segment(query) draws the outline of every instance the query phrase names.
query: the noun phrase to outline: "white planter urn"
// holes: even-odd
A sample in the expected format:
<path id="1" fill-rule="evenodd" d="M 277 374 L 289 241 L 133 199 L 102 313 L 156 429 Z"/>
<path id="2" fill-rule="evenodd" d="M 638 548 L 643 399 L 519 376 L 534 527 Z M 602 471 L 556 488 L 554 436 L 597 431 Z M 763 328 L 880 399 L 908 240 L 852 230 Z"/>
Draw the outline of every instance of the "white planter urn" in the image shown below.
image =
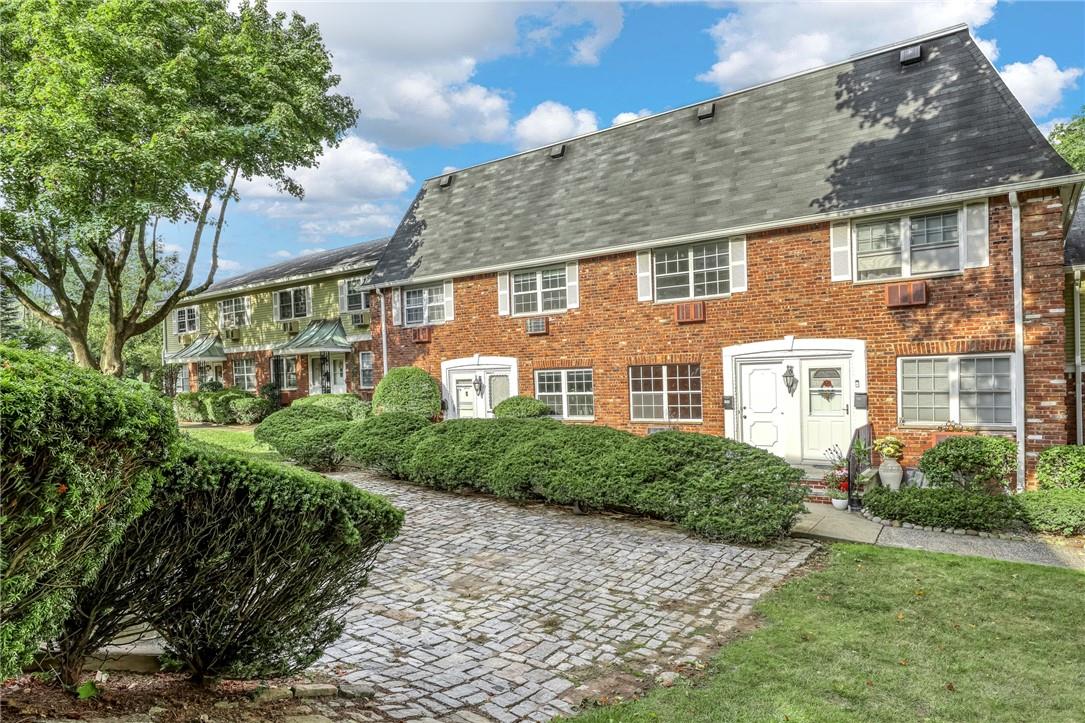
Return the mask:
<path id="1" fill-rule="evenodd" d="M 897 460 L 890 458 L 884 458 L 878 469 L 879 479 L 884 486 L 893 491 L 899 490 L 903 476 L 903 468 Z"/>
<path id="2" fill-rule="evenodd" d="M 841 499 L 831 498 L 831 502 L 834 509 L 839 510 L 846 510 L 848 507 L 848 499 Z"/>

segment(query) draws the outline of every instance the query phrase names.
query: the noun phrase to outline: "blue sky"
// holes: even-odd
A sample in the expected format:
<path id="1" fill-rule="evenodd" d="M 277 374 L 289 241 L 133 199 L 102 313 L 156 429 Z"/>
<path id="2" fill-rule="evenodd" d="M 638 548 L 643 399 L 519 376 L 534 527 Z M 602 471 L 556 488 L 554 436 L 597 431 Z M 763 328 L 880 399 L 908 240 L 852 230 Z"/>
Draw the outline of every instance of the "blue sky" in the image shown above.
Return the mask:
<path id="1" fill-rule="evenodd" d="M 955 23 L 966 22 L 984 50 L 1041 128 L 1071 116 L 1085 104 L 1085 3 L 972 0 L 950 3 L 894 2 L 690 3 L 376 3 L 271 1 L 274 9 L 295 10 L 320 25 L 342 81 L 340 91 L 353 96 L 362 118 L 341 146 L 326 152 L 319 168 L 299 170 L 297 177 L 308 192 L 303 202 L 280 196 L 256 178 L 241 187 L 241 201 L 229 211 L 220 251 L 219 279 L 314 250 L 337 247 L 391 233 L 424 178 L 588 131 L 608 127 L 625 117 L 677 107 Z M 169 248 L 188 249 L 189 230 L 171 227 L 163 236 Z"/>

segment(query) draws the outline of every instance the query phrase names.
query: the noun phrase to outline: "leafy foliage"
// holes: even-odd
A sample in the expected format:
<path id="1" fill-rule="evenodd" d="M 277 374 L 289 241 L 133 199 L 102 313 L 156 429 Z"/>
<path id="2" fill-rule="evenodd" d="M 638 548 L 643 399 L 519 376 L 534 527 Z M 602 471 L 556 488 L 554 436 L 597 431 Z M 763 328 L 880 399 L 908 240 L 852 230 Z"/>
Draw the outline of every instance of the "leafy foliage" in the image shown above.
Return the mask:
<path id="1" fill-rule="evenodd" d="M 204 412 L 205 421 L 216 424 L 231 424 L 237 421 L 232 409 L 232 403 L 237 400 L 254 398 L 252 394 L 238 389 L 223 389 L 218 391 L 198 392 Z"/>
<path id="2" fill-rule="evenodd" d="M 292 405 L 267 416 L 254 430 L 254 438 L 278 450 L 295 431 L 309 427 L 334 422 L 349 421 L 344 414 L 334 409 L 317 406 L 298 406 Z"/>
<path id="3" fill-rule="evenodd" d="M 1076 172 L 1085 172 L 1085 106 L 1067 123 L 1056 123 L 1049 136 L 1052 145 L 1073 168 Z"/>
<path id="4" fill-rule="evenodd" d="M 1021 516 L 1034 531 L 1064 535 L 1085 535 L 1085 489 L 1060 489 L 1056 488 L 1031 491 L 1020 494 L 1015 497 L 1021 509 Z"/>
<path id="5" fill-rule="evenodd" d="M 360 422 L 355 422 L 340 438 L 337 447 L 344 458 L 352 462 L 377 469 L 389 474 L 398 475 L 401 464 L 412 448 L 410 438 L 414 433 L 431 425 L 430 420 L 421 415 L 406 413 L 389 412 L 381 415 L 369 417 Z"/>
<path id="6" fill-rule="evenodd" d="M 274 448 L 282 455 L 305 467 L 320 471 L 331 471 L 337 469 L 344 456 L 337 448 L 337 444 L 345 432 L 352 427 L 352 423 L 347 421 L 335 421 L 297 428 L 279 438 L 279 444 Z"/>
<path id="7" fill-rule="evenodd" d="M 270 411 L 278 410 L 282 406 L 281 401 L 281 391 L 276 383 L 272 382 L 268 382 L 261 385 L 258 390 L 258 396 L 264 399 L 268 402 Z"/>
<path id="8" fill-rule="evenodd" d="M 1036 476 L 1038 484 L 1041 489 L 1054 489 L 1059 488 L 1085 490 L 1085 446 L 1077 445 L 1056 445 L 1046 448 L 1040 455 L 1036 471 Z"/>
<path id="9" fill-rule="evenodd" d="M 246 396 L 229 399 L 229 410 L 233 418 L 237 423 L 247 425 L 256 424 L 273 411 L 272 405 L 265 398 L 259 397 Z"/>
<path id="10" fill-rule="evenodd" d="M 221 391 L 225 388 L 222 382 L 214 379 L 210 379 L 199 382 L 199 391 L 204 392 L 216 392 Z"/>
<path id="11" fill-rule="evenodd" d="M 520 396 L 512 396 L 499 403 L 493 410 L 494 415 L 499 418 L 533 418 L 550 416 L 551 410 L 546 403 L 532 397 Z"/>
<path id="12" fill-rule="evenodd" d="M 955 487 L 933 488 L 908 487 L 895 491 L 879 486 L 866 491 L 863 498 L 864 505 L 874 516 L 925 526 L 962 528 L 983 531 L 1000 531 L 1012 527 L 1019 520 L 1019 511 L 1014 497 Z"/>
<path id="13" fill-rule="evenodd" d="M 352 394 L 320 394 L 299 398 L 292 402 L 291 406 L 311 406 L 329 408 L 341 413 L 348 419 L 355 419 L 355 414 L 359 413 L 359 409 L 366 406 L 360 398 Z M 364 412 L 360 413 L 364 416 Z"/>
<path id="14" fill-rule="evenodd" d="M 58 357 L 0 347 L 0 416 L 4 420 L 0 442 L 2 557 L 0 561 L 0 679 L 14 675 L 65 617 L 77 586 L 94 576 L 103 558 L 131 520 L 145 508 L 151 483 L 176 434 L 176 424 L 166 401 L 144 384 L 129 380 L 122 381 L 77 368 Z"/>
<path id="15" fill-rule="evenodd" d="M 421 415 L 428 418 L 435 418 L 441 412 L 441 396 L 439 387 L 436 381 L 422 369 L 407 366 L 391 369 L 376 386 L 373 397 L 373 413 L 377 415 L 393 412 L 400 412 Z"/>
<path id="16" fill-rule="evenodd" d="M 195 441 L 182 442 L 154 492 L 153 504 L 131 527 L 92 583 L 83 588 L 54 648 L 69 666 L 108 642 L 134 621 L 151 625 L 165 641 L 170 655 L 184 662 L 197 679 L 218 676 L 247 678 L 289 675 L 310 665 L 341 632 L 344 607 L 365 585 L 380 546 L 397 536 L 404 514 L 385 500 L 355 487 L 294 468 L 254 461 Z"/>
<path id="17" fill-rule="evenodd" d="M 1016 468 L 1016 444 L 1006 437 L 970 435 L 949 437 L 925 452 L 920 459 L 919 467 L 933 487 L 956 487 L 963 490 L 997 492 L 1004 490 Z"/>

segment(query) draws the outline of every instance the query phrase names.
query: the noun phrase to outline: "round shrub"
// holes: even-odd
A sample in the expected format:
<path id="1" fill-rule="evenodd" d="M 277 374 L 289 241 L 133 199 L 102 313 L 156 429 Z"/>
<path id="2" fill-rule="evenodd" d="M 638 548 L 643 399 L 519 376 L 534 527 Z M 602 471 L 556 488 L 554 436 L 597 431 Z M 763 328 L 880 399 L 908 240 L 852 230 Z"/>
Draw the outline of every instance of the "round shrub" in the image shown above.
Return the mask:
<path id="1" fill-rule="evenodd" d="M 531 397 L 521 396 L 512 396 L 499 403 L 493 410 L 495 417 L 500 418 L 533 418 L 550 416 L 551 412 L 550 407 L 540 400 Z"/>
<path id="2" fill-rule="evenodd" d="M 216 380 L 207 380 L 205 381 L 199 382 L 199 391 L 204 392 L 211 392 L 222 391 L 224 388 L 223 382 Z"/>
<path id="3" fill-rule="evenodd" d="M 198 392 L 177 393 L 173 399 L 173 407 L 177 420 L 183 422 L 202 422 L 206 421 L 205 411 Z"/>
<path id="4" fill-rule="evenodd" d="M 1041 489 L 1068 489 L 1085 490 L 1085 446 L 1079 445 L 1057 445 L 1046 448 L 1040 455 L 1036 471 L 1036 476 L 1038 484 Z"/>
<path id="5" fill-rule="evenodd" d="M 185 441 L 165 470 L 149 510 L 132 525 L 95 580 L 83 589 L 54 649 L 76 671 L 85 656 L 110 641 L 134 621 L 153 627 L 167 643 L 167 654 L 183 662 L 198 680 L 219 676 L 247 678 L 288 676 L 307 667 L 341 634 L 345 608 L 365 587 L 378 550 L 398 534 L 404 515 L 384 498 L 297 468 L 261 462 L 193 441 Z"/>
<path id="6" fill-rule="evenodd" d="M 1022 517 L 1031 529 L 1040 532 L 1062 535 L 1085 534 L 1085 489 L 1045 489 L 1022 493 L 1015 497 L 1020 507 Z"/>
<path id="7" fill-rule="evenodd" d="M 198 391 L 200 402 L 204 412 L 204 417 L 207 422 L 218 424 L 232 424 L 237 421 L 231 408 L 232 402 L 239 399 L 254 399 L 254 396 L 242 390 L 234 389 L 225 389 L 212 391 Z"/>
<path id="8" fill-rule="evenodd" d="M 373 413 L 377 415 L 393 412 L 418 414 L 428 418 L 436 418 L 441 412 L 441 396 L 438 384 L 428 373 L 416 367 L 399 367 L 390 370 L 375 387 L 373 398 Z"/>
<path id="9" fill-rule="evenodd" d="M 229 409 L 237 424 L 251 425 L 259 422 L 272 412 L 272 404 L 262 397 L 252 397 L 247 396 L 229 400 Z"/>
<path id="10" fill-rule="evenodd" d="M 954 436 L 944 440 L 925 452 L 920 459 L 919 468 L 926 475 L 931 487 L 955 487 L 963 490 L 997 492 L 1004 490 L 1016 468 L 1016 445 L 1012 439 L 995 436 Z"/>
<path id="11" fill-rule="evenodd" d="M 303 466 L 318 471 L 331 471 L 337 469 L 344 456 L 337 449 L 337 445 L 342 435 L 353 425 L 349 421 L 336 421 L 298 428 L 280 438 L 276 451 Z"/>
<path id="12" fill-rule="evenodd" d="M 937 488 L 924 488 L 908 487 L 895 491 L 879 486 L 866 491 L 863 498 L 864 507 L 877 517 L 925 526 L 962 528 L 983 531 L 1000 531 L 1012 527 L 1019 519 L 1018 507 L 1014 497 L 953 487 Z"/>
<path id="13" fill-rule="evenodd" d="M 346 460 L 362 466 L 371 467 L 391 475 L 399 476 L 402 463 L 413 447 L 414 433 L 432 425 L 429 419 L 421 415 L 405 413 L 387 413 L 356 422 L 340 437 L 337 448 Z"/>
<path id="14" fill-rule="evenodd" d="M 348 419 L 353 419 L 356 411 L 364 406 L 361 399 L 352 394 L 320 394 L 301 398 L 294 401 L 291 406 L 311 406 L 329 408 L 341 413 Z"/>
<path id="15" fill-rule="evenodd" d="M 297 430 L 326 423 L 348 421 L 346 416 L 340 412 L 330 408 L 315 406 L 296 406 L 291 406 L 268 415 L 254 430 L 254 437 L 256 441 L 265 443 L 278 451 L 284 440 Z"/>
<path id="16" fill-rule="evenodd" d="M 0 679 L 14 677 L 66 617 L 78 586 L 94 577 L 105 556 L 130 523 L 146 507 L 151 484 L 178 431 L 169 402 L 144 383 L 119 379 L 76 367 L 60 357 L 0 347 L 0 496 L 3 500 L 0 531 Z"/>

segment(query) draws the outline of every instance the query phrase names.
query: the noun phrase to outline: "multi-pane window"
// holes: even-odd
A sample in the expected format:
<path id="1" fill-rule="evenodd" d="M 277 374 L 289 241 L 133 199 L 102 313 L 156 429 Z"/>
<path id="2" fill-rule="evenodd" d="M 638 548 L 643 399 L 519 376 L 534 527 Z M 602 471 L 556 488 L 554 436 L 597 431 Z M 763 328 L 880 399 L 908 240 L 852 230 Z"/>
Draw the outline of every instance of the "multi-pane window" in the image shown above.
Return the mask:
<path id="1" fill-rule="evenodd" d="M 359 357 L 359 384 L 362 389 L 370 389 L 374 387 L 374 354 L 371 352 L 360 352 Z"/>
<path id="2" fill-rule="evenodd" d="M 179 308 L 175 310 L 175 328 L 177 334 L 191 333 L 198 331 L 199 324 L 198 319 L 198 308 L 194 306 L 193 307 Z"/>
<path id="3" fill-rule="evenodd" d="M 233 370 L 233 378 L 234 386 L 240 389 L 247 390 L 256 390 L 255 364 L 253 359 L 236 359 L 232 362 Z"/>
<path id="4" fill-rule="evenodd" d="M 284 390 L 297 389 L 296 357 L 290 356 L 276 356 L 271 359 L 272 380 L 279 389 Z"/>
<path id="5" fill-rule="evenodd" d="M 234 328 L 238 328 L 247 324 L 247 319 L 246 306 L 244 297 L 238 297 L 224 300 L 219 302 L 219 310 L 222 327 L 227 329 Z"/>
<path id="6" fill-rule="evenodd" d="M 444 288 L 442 283 L 432 286 L 406 289 L 403 294 L 405 325 L 420 325 L 444 322 Z"/>
<path id="7" fill-rule="evenodd" d="M 304 318 L 310 316 L 309 303 L 309 292 L 307 287 L 300 287 L 276 292 L 276 301 L 279 320 L 288 320 Z"/>
<path id="8" fill-rule="evenodd" d="M 728 294 L 730 290 L 729 242 L 724 240 L 682 247 L 659 249 L 654 252 L 654 264 L 656 300 L 669 300 L 706 297 Z"/>
<path id="9" fill-rule="evenodd" d="M 361 278 L 354 278 L 345 280 L 343 290 L 344 312 L 360 312 L 369 309 L 368 294 L 363 288 L 365 279 Z"/>
<path id="10" fill-rule="evenodd" d="M 567 307 L 567 291 L 566 268 L 563 266 L 546 269 L 512 273 L 513 314 L 529 314 L 552 311 L 564 311 Z"/>
<path id="11" fill-rule="evenodd" d="M 631 408 L 631 418 L 636 421 L 699 421 L 702 417 L 702 398 L 700 364 L 635 365 L 629 368 Z"/>
<path id="12" fill-rule="evenodd" d="M 536 372 L 536 397 L 547 404 L 553 416 L 571 419 L 589 419 L 594 417 L 594 398 L 593 371 L 589 369 L 572 369 L 541 370 Z"/>
<path id="13" fill-rule="evenodd" d="M 948 422 L 976 425 L 1011 425 L 1013 421 L 1011 360 L 1009 356 L 984 355 L 967 357 L 928 357 L 902 358 L 899 363 L 900 373 L 900 419 L 902 423 L 937 424 Z"/>
<path id="14" fill-rule="evenodd" d="M 901 218 L 883 219 L 855 224 L 856 262 L 856 278 L 861 281 L 954 271 L 961 268 L 961 245 L 960 212 L 952 210 Z"/>
<path id="15" fill-rule="evenodd" d="M 175 385 L 175 393 L 185 393 L 190 391 L 189 369 L 188 364 L 181 364 L 177 370 Z"/>

